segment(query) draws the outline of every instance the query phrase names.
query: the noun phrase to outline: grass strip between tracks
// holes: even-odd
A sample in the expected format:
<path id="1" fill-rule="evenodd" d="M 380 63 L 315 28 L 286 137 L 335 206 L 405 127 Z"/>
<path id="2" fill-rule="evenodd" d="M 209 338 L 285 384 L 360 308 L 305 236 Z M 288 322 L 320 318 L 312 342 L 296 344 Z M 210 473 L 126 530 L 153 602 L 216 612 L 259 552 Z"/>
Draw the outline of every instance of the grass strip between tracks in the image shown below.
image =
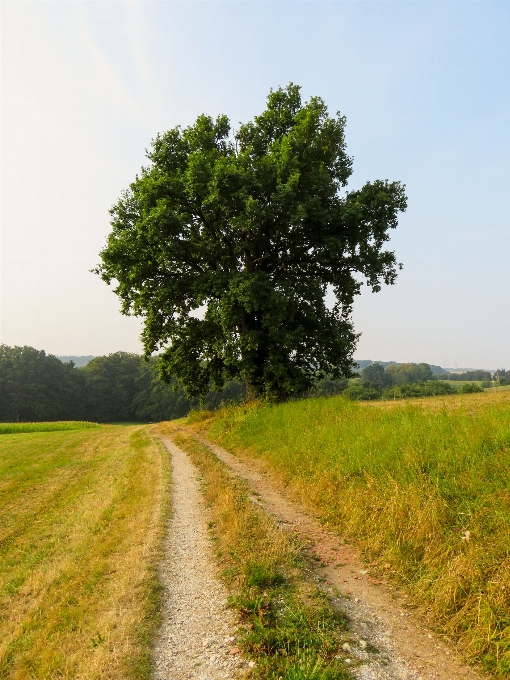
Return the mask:
<path id="1" fill-rule="evenodd" d="M 244 652 L 256 662 L 251 677 L 266 680 L 343 680 L 351 677 L 342 658 L 341 645 L 345 638 L 345 622 L 332 608 L 325 594 L 310 580 L 301 548 L 296 539 L 280 528 L 274 520 L 258 507 L 245 483 L 231 475 L 224 464 L 213 455 L 208 448 L 182 431 L 172 435 L 174 442 L 186 451 L 203 476 L 205 498 L 211 509 L 213 519 L 212 528 L 222 575 L 232 593 L 229 604 L 239 613 L 242 622 L 239 643 Z"/>

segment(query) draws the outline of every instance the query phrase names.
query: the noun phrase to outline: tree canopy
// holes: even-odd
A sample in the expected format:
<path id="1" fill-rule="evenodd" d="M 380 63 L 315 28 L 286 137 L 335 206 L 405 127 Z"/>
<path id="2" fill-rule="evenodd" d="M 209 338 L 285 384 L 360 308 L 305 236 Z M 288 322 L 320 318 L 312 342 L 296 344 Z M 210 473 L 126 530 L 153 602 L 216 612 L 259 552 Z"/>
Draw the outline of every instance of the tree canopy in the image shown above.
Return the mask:
<path id="1" fill-rule="evenodd" d="M 397 365 L 390 365 L 386 370 L 386 372 L 390 378 L 390 384 L 402 385 L 405 384 L 410 384 L 432 380 L 434 376 L 428 364 L 422 362 L 418 364 L 414 363 L 405 363 Z"/>
<path id="2" fill-rule="evenodd" d="M 124 313 L 144 317 L 143 341 L 146 357 L 161 349 L 160 372 L 168 380 L 175 377 L 190 395 L 204 394 L 212 386 L 219 389 L 228 380 L 237 379 L 246 382 L 248 396 L 286 397 L 306 390 L 315 379 L 327 376 L 333 379 L 351 375 L 357 337 L 351 319 L 352 303 L 364 280 L 376 292 L 382 283 L 393 284 L 399 267 L 393 252 L 383 249 L 399 213 L 407 208 L 403 185 L 377 180 L 349 193 L 344 188 L 352 171 L 352 159 L 345 153 L 345 117 L 329 115 L 324 101 L 317 96 L 302 104 L 299 87 L 293 84 L 269 93 L 266 110 L 233 133 L 226 115 L 214 119 L 202 114 L 190 128 L 177 127 L 155 138 L 147 155 L 150 161 L 112 209 L 112 230 L 96 271 L 106 283 L 114 283 Z M 332 310 L 324 301 L 328 288 L 336 296 Z"/>

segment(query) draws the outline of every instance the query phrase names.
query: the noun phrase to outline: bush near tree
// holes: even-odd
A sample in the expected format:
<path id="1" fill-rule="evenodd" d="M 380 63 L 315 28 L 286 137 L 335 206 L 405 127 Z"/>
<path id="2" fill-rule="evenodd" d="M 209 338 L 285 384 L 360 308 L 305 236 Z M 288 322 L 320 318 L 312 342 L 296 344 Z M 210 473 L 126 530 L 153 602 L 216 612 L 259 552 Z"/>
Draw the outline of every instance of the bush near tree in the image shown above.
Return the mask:
<path id="1" fill-rule="evenodd" d="M 454 394 L 456 391 L 452 386 L 445 382 L 434 380 L 417 383 L 407 383 L 400 385 L 396 385 L 386 388 L 381 395 L 383 399 L 400 399 L 425 396 L 436 396 Z"/>
<path id="2" fill-rule="evenodd" d="M 483 388 L 478 385 L 474 383 L 466 383 L 461 387 L 460 392 L 461 393 L 476 393 L 483 392 Z"/>

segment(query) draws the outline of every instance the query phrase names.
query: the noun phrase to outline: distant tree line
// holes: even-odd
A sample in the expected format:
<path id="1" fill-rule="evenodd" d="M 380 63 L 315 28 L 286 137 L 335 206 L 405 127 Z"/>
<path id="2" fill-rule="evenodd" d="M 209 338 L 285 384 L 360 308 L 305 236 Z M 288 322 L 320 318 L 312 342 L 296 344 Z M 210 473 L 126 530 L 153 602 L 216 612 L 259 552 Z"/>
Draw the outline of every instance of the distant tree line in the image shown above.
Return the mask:
<path id="1" fill-rule="evenodd" d="M 187 399 L 182 388 L 174 391 L 175 383 L 166 384 L 159 379 L 154 361 L 146 362 L 139 355 L 121 352 L 94 358 L 83 367 L 76 367 L 72 361 L 65 363 L 54 356 L 30 347 L 11 347 L 0 344 L 0 422 L 21 421 L 88 420 L 99 422 L 156 421 L 183 417 L 199 402 Z M 205 407 L 212 409 L 216 408 L 222 403 L 242 398 L 244 387 L 239 383 L 228 383 L 222 392 L 210 392 L 205 399 Z"/>
<path id="2" fill-rule="evenodd" d="M 351 399 L 359 400 L 388 399 L 397 399 L 424 396 L 436 396 L 455 393 L 459 391 L 465 393 L 483 391 L 482 387 L 490 387 L 493 379 L 497 385 L 510 384 L 510 372 L 500 369 L 493 375 L 487 371 L 479 370 L 456 374 L 445 373 L 439 374 L 431 369 L 430 365 L 423 363 L 387 364 L 386 368 L 382 363 L 366 363 L 358 378 L 346 388 L 344 394 Z M 460 390 L 454 389 L 446 380 L 464 381 Z M 482 382 L 481 386 L 477 385 L 474 381 Z"/>
<path id="3" fill-rule="evenodd" d="M 450 373 L 446 376 L 448 380 L 459 381 L 491 381 L 492 377 L 490 371 L 478 370 L 459 373 Z"/>

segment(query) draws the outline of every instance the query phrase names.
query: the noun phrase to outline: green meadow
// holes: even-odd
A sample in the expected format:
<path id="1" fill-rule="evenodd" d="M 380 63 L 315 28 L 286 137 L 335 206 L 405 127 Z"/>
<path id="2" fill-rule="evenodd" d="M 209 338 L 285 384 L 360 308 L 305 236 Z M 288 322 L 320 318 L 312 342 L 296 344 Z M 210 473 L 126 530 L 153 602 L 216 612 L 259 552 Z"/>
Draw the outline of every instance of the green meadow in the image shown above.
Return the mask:
<path id="1" fill-rule="evenodd" d="M 222 411 L 204 424 L 210 438 L 241 454 L 257 458 L 278 476 L 291 493 L 321 517 L 323 522 L 357 545 L 362 551 L 373 573 L 385 573 L 403 588 L 435 630 L 458 642 L 463 653 L 499 678 L 510 675 L 510 393 L 499 392 L 400 402 L 357 403 L 338 397 L 292 402 L 274 406 L 255 404 Z"/>
<path id="2" fill-rule="evenodd" d="M 8 423 L 0 423 L 0 434 L 18 434 L 38 432 L 51 432 L 88 429 L 100 427 L 98 424 L 85 421 L 54 421 L 50 422 L 30 422 Z"/>

